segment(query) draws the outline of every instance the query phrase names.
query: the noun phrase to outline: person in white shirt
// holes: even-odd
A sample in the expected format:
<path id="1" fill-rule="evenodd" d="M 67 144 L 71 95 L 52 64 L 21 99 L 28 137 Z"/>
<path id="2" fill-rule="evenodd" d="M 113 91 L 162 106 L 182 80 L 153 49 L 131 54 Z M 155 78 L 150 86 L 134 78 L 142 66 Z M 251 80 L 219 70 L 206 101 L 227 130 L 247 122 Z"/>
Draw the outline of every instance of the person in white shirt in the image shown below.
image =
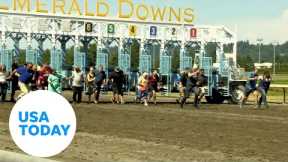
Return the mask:
<path id="1" fill-rule="evenodd" d="M 79 67 L 75 67 L 73 73 L 72 71 L 72 76 L 70 77 L 72 80 L 73 97 L 73 102 L 81 103 L 82 97 L 83 87 L 84 77 L 83 73 Z"/>
<path id="2" fill-rule="evenodd" d="M 8 82 L 7 84 L 8 76 L 8 72 L 7 74 L 5 65 L 1 65 L 0 63 L 0 91 L 1 101 L 5 101 L 8 87 Z"/>

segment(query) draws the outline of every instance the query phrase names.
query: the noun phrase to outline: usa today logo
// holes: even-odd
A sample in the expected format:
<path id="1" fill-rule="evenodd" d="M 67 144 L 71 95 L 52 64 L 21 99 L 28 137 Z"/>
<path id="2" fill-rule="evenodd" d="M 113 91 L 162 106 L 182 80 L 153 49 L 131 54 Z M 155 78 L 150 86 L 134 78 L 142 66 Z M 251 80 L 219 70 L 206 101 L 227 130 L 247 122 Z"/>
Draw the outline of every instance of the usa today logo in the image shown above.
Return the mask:
<path id="1" fill-rule="evenodd" d="M 16 145 L 24 152 L 33 156 L 42 157 L 49 157 L 54 156 L 62 152 L 69 146 L 72 141 L 76 131 L 76 119 L 74 111 L 72 107 L 66 99 L 59 94 L 47 91 L 35 91 L 26 95 L 16 103 L 11 112 L 9 122 L 10 133 Z"/>

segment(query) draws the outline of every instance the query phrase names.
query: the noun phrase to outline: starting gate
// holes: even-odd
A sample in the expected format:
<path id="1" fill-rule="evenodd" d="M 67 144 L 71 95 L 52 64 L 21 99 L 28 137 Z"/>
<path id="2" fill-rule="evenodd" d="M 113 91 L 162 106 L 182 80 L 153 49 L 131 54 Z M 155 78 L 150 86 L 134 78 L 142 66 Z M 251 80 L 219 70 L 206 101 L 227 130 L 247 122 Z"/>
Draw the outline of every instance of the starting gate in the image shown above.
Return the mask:
<path id="1" fill-rule="evenodd" d="M 152 69 L 151 60 L 151 55 L 149 55 L 145 49 L 143 50 L 142 51 L 140 55 L 139 62 L 140 66 L 139 64 L 139 72 L 141 73 L 146 72 L 150 73 Z"/>
<path id="2" fill-rule="evenodd" d="M 213 95 L 212 94 L 213 83 L 212 76 L 212 58 L 210 57 L 201 57 L 199 58 L 200 64 L 200 69 L 204 69 L 205 76 L 208 76 L 207 87 L 208 87 L 208 91 L 204 93 L 209 96 Z"/>
<path id="3" fill-rule="evenodd" d="M 107 75 L 108 73 L 108 53 L 109 52 L 105 51 L 105 49 L 99 49 L 97 53 L 96 62 L 96 67 L 99 67 L 100 65 L 104 67 L 103 68 Z"/>
<path id="4" fill-rule="evenodd" d="M 180 55 L 180 71 L 183 71 L 187 68 L 192 68 L 192 57 L 187 56 L 187 51 L 185 50 L 181 50 Z"/>
<path id="5" fill-rule="evenodd" d="M 83 73 L 84 72 L 86 71 L 86 53 L 84 52 L 80 52 L 80 49 L 76 47 L 74 49 L 74 67 L 79 67 Z"/>
<path id="6" fill-rule="evenodd" d="M 29 62 L 35 64 L 41 64 L 41 62 L 42 64 L 41 55 L 39 51 L 31 48 L 27 48 L 26 51 L 26 62 Z"/>
<path id="7" fill-rule="evenodd" d="M 61 73 L 63 68 L 63 58 L 64 54 L 62 50 L 54 48 L 53 48 L 51 52 L 51 63 L 50 63 L 52 68 L 56 71 Z"/>
<path id="8" fill-rule="evenodd" d="M 166 88 L 163 88 L 167 90 L 168 94 L 164 93 L 166 95 L 168 95 L 171 91 L 171 86 L 173 86 L 169 83 L 171 83 L 171 64 L 172 66 L 171 60 L 171 56 L 167 55 L 165 55 L 161 54 L 160 59 L 160 73 L 163 81 L 163 77 L 166 77 L 166 84 L 163 84 L 167 86 Z"/>
<path id="9" fill-rule="evenodd" d="M 129 74 L 130 72 L 130 55 L 128 51 L 123 49 L 122 48 L 120 55 L 118 56 L 120 56 L 118 64 L 119 64 L 120 69 L 122 69 L 125 74 Z"/>
<path id="10" fill-rule="evenodd" d="M 0 52 L 0 64 L 2 64 L 6 66 L 6 70 L 9 71 L 11 70 L 12 64 L 13 55 L 12 51 L 6 49 L 2 49 Z"/>

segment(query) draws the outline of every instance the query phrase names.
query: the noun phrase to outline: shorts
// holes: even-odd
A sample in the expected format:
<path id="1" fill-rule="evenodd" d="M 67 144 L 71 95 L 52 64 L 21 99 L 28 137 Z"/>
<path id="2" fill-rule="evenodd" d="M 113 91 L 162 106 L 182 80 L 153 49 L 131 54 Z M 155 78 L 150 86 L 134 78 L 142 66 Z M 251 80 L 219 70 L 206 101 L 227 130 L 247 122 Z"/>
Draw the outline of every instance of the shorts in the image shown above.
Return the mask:
<path id="1" fill-rule="evenodd" d="M 113 94 L 118 94 L 123 96 L 123 89 L 122 85 L 113 85 L 112 88 Z"/>
<path id="2" fill-rule="evenodd" d="M 157 84 L 152 84 L 151 86 L 150 84 L 149 90 L 152 91 L 158 92 L 158 88 Z"/>
<path id="3" fill-rule="evenodd" d="M 94 92 L 94 85 L 90 84 L 91 85 L 87 85 L 87 90 L 86 94 L 88 95 L 92 95 Z"/>

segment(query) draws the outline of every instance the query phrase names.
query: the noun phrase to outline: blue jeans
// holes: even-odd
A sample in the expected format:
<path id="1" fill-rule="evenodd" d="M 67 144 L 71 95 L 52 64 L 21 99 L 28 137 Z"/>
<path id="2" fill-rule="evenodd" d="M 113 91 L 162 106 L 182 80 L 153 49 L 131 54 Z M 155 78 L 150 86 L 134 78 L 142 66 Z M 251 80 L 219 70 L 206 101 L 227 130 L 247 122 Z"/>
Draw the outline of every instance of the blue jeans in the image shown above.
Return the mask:
<path id="1" fill-rule="evenodd" d="M 258 91 L 259 91 L 261 95 L 261 100 L 260 98 L 261 102 L 259 101 L 258 100 L 258 105 L 262 105 L 261 104 L 263 101 L 264 105 L 267 105 L 267 94 L 265 89 L 261 87 L 258 87 Z"/>

